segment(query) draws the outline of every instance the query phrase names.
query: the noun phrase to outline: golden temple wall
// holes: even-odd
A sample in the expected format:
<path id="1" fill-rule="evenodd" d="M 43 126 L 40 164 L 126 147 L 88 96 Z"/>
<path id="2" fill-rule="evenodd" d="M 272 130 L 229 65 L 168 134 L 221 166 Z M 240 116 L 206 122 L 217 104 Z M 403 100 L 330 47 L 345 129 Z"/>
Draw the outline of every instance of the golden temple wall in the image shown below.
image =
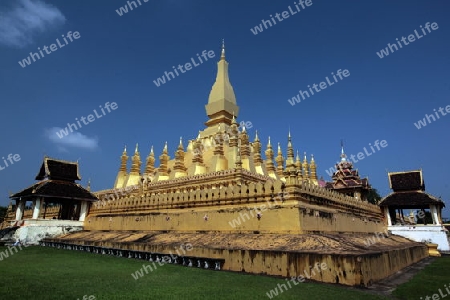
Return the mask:
<path id="1" fill-rule="evenodd" d="M 275 233 L 341 232 L 372 232 L 383 231 L 382 215 L 379 207 L 323 188 L 308 184 L 284 186 L 280 181 L 263 183 L 244 184 L 219 188 L 199 188 L 188 191 L 184 190 L 166 193 L 147 192 L 137 191 L 120 198 L 92 206 L 85 222 L 85 230 L 139 230 L 192 232 L 197 231 L 246 232 Z M 100 200 L 104 195 L 98 194 Z M 262 215 L 258 218 L 258 212 Z"/>

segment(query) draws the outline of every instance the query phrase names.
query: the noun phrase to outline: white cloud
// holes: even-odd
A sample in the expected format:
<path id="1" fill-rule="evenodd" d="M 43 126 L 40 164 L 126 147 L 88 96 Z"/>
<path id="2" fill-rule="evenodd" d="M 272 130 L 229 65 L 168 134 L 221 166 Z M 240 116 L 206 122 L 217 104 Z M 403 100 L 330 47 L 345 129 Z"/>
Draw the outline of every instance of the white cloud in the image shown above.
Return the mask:
<path id="1" fill-rule="evenodd" d="M 54 127 L 50 129 L 47 129 L 45 134 L 47 138 L 58 146 L 58 150 L 63 152 L 67 151 L 66 147 L 74 147 L 87 149 L 94 150 L 98 148 L 98 137 L 89 137 L 79 132 L 72 132 L 67 135 L 61 134 L 62 131 L 67 131 L 67 128 Z M 60 138 L 57 133 L 61 133 L 60 134 L 61 138 Z"/>
<path id="2" fill-rule="evenodd" d="M 38 34 L 43 32 L 52 26 L 64 23 L 66 19 L 59 9 L 49 4 L 47 4 L 39 0 L 16 0 L 12 8 L 8 11 L 4 12 L 0 12 L 0 44 L 3 44 L 7 46 L 21 48 L 32 43 L 34 37 Z"/>

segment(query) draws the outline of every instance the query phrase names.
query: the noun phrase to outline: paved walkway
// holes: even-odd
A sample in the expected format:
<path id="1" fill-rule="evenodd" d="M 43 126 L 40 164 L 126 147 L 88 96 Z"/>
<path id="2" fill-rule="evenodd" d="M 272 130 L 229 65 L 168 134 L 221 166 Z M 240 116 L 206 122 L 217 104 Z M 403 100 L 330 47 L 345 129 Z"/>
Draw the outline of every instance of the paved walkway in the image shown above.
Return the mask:
<path id="1" fill-rule="evenodd" d="M 428 257 L 415 264 L 411 265 L 380 281 L 363 290 L 374 294 L 381 295 L 387 297 L 391 299 L 398 299 L 392 296 L 392 292 L 396 289 L 397 286 L 407 282 L 415 275 L 422 270 L 428 265 L 433 262 L 436 258 L 432 257 Z"/>

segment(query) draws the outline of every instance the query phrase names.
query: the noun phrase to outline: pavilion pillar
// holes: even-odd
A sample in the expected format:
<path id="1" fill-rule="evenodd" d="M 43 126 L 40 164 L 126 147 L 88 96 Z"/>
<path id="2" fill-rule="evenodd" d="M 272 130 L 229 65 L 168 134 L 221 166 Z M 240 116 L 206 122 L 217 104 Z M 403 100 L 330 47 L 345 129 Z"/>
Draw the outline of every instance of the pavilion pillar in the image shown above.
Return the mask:
<path id="1" fill-rule="evenodd" d="M 17 221 L 22 220 L 24 212 L 25 204 L 26 201 L 21 199 L 20 200 L 16 200 L 17 204 L 16 212 L 16 216 L 15 220 Z"/>
<path id="2" fill-rule="evenodd" d="M 384 212 L 385 213 L 387 220 L 388 226 L 392 226 L 392 222 L 389 210 L 390 209 L 386 206 L 385 205 Z"/>
<path id="3" fill-rule="evenodd" d="M 88 207 L 88 202 L 86 201 L 82 201 L 81 205 L 79 221 L 84 221 L 87 213 Z"/>
<path id="4" fill-rule="evenodd" d="M 437 225 L 441 225 L 439 219 L 437 210 L 437 206 L 435 205 L 430 205 L 430 210 L 432 215 L 433 223 L 433 224 Z"/>
<path id="5" fill-rule="evenodd" d="M 42 204 L 41 198 L 37 198 L 35 201 L 35 203 L 33 211 L 32 219 L 38 219 L 39 217 L 41 206 L 41 202 Z"/>

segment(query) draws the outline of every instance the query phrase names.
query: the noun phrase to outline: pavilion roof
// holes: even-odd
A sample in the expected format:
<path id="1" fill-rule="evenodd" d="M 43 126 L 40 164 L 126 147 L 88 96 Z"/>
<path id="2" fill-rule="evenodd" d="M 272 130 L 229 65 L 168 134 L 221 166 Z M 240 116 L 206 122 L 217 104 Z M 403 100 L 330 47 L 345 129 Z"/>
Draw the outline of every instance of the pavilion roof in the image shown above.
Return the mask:
<path id="1" fill-rule="evenodd" d="M 84 188 L 79 184 L 73 182 L 60 180 L 43 180 L 21 191 L 10 196 L 11 199 L 23 198 L 40 197 L 48 198 L 69 199 L 74 200 L 93 201 L 97 201 L 98 199 L 96 196 Z"/>
<path id="2" fill-rule="evenodd" d="M 445 203 L 441 200 L 433 196 L 428 194 L 423 191 L 406 191 L 404 192 L 394 192 L 384 198 L 380 201 L 379 206 L 383 206 L 409 208 L 420 208 L 427 207 L 431 204 L 440 206 L 445 208 Z"/>
<path id="3" fill-rule="evenodd" d="M 398 172 L 394 172 L 388 173 L 389 180 L 390 184 L 390 187 L 394 192 L 399 191 L 414 191 L 419 190 L 424 191 L 425 187 L 421 170 L 415 170 L 417 171 Z"/>
<path id="4" fill-rule="evenodd" d="M 56 180 L 65 180 L 70 181 L 81 180 L 81 176 L 79 175 L 78 168 L 78 162 L 72 162 L 61 160 L 54 159 L 47 157 L 45 157 L 38 174 L 35 179 L 38 180 L 42 180 L 46 178 Z"/>

